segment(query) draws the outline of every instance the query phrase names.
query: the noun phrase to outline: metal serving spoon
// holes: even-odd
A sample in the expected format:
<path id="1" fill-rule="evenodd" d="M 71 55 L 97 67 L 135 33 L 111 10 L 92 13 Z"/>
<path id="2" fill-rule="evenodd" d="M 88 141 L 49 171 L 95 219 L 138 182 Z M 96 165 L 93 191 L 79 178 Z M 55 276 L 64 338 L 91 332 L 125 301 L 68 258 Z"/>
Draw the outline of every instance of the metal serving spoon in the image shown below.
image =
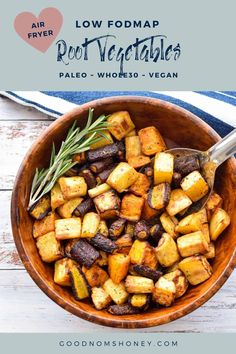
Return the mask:
<path id="1" fill-rule="evenodd" d="M 191 155 L 196 154 L 198 157 L 200 162 L 201 172 L 203 176 L 206 180 L 209 186 L 209 190 L 207 194 L 201 199 L 193 204 L 188 210 L 185 214 L 186 215 L 199 211 L 206 203 L 212 193 L 215 179 L 215 173 L 217 168 L 227 159 L 236 153 L 236 128 L 233 131 L 206 151 L 202 151 L 186 148 L 174 148 L 167 151 L 174 155 L 175 157 Z"/>

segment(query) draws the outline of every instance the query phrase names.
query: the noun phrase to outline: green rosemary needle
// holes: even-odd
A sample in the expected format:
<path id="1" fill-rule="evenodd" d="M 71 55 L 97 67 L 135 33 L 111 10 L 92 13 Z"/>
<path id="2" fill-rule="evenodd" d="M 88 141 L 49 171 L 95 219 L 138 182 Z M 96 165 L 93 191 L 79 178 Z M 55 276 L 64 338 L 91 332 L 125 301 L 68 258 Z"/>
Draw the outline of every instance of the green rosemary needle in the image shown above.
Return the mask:
<path id="1" fill-rule="evenodd" d="M 107 138 L 102 132 L 107 129 L 108 125 L 107 121 L 107 116 L 102 115 L 93 122 L 92 123 L 93 115 L 93 109 L 89 109 L 87 122 L 85 127 L 82 131 L 77 125 L 77 121 L 74 122 L 67 135 L 65 141 L 63 141 L 58 152 L 56 153 L 55 145 L 53 144 L 49 166 L 48 168 L 36 169 L 36 171 L 32 183 L 29 201 L 28 209 L 32 208 L 38 200 L 52 189 L 58 179 L 62 175 L 77 163 L 72 161 L 73 155 L 81 153 L 89 150 L 91 145 L 99 141 L 103 137 Z"/>

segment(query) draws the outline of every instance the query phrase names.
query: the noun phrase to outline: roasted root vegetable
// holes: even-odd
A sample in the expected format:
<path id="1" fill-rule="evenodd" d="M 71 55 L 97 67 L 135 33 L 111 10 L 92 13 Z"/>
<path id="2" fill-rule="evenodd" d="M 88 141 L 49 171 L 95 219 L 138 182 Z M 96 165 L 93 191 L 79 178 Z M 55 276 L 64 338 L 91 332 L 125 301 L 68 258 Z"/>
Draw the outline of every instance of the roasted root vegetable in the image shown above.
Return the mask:
<path id="1" fill-rule="evenodd" d="M 104 183 L 108 180 L 107 179 L 111 173 L 117 165 L 118 164 L 113 164 L 111 165 L 106 169 L 98 174 L 97 173 L 96 180 L 99 185 L 100 184 Z"/>
<path id="2" fill-rule="evenodd" d="M 226 211 L 220 208 L 217 208 L 214 212 L 211 218 L 210 223 L 210 237 L 212 241 L 215 241 L 224 230 L 229 226 L 230 222 L 230 218 Z"/>
<path id="3" fill-rule="evenodd" d="M 160 305 L 167 307 L 171 306 L 175 299 L 176 293 L 176 287 L 174 281 L 164 278 L 166 277 L 161 277 L 156 283 L 153 290 L 152 298 L 154 302 Z"/>
<path id="4" fill-rule="evenodd" d="M 215 192 L 213 192 L 210 196 L 208 200 L 207 199 L 206 208 L 207 215 L 209 222 L 210 220 L 212 215 L 217 208 L 222 208 L 223 201 L 219 194 L 218 194 Z"/>
<path id="5" fill-rule="evenodd" d="M 47 216 L 51 210 L 51 206 L 50 199 L 49 195 L 45 195 L 34 205 L 31 207 L 29 211 L 31 216 L 38 220 L 40 220 Z"/>
<path id="6" fill-rule="evenodd" d="M 146 241 L 135 240 L 131 248 L 129 253 L 131 262 L 133 264 L 143 264 L 144 261 L 147 253 L 150 247 L 149 243 Z"/>
<path id="7" fill-rule="evenodd" d="M 140 220 L 142 211 L 143 203 L 144 205 L 144 200 L 142 197 L 138 197 L 130 193 L 126 194 L 125 194 L 122 200 L 121 207 L 120 216 L 125 219 L 134 222 Z"/>
<path id="8" fill-rule="evenodd" d="M 136 226 L 135 224 L 134 233 L 135 237 L 140 240 L 147 240 L 149 236 L 150 232 L 150 228 L 146 221 L 144 220 L 140 220 L 142 221 L 137 222 Z"/>
<path id="9" fill-rule="evenodd" d="M 160 152 L 155 155 L 154 166 L 154 184 L 157 185 L 164 182 L 171 183 L 174 171 L 174 157 L 172 154 L 164 152 Z"/>
<path id="10" fill-rule="evenodd" d="M 147 310 L 150 304 L 150 294 L 133 294 L 130 298 L 130 300 L 129 301 L 131 306 L 137 309 L 143 310 Z"/>
<path id="11" fill-rule="evenodd" d="M 92 172 L 97 174 L 102 172 L 103 171 L 108 167 L 113 164 L 113 159 L 110 157 L 108 157 L 108 158 L 94 162 L 89 166 L 89 167 Z"/>
<path id="12" fill-rule="evenodd" d="M 142 219 L 143 219 L 147 221 L 151 220 L 153 218 L 160 213 L 160 211 L 150 207 L 149 203 L 148 202 L 148 194 L 147 194 L 143 196 L 144 202 L 144 204 L 142 210 Z"/>
<path id="13" fill-rule="evenodd" d="M 198 256 L 193 256 L 185 258 L 179 263 L 179 268 L 185 275 L 191 285 L 196 285 L 203 282 L 209 278 L 212 274 L 212 269 L 205 256 L 201 255 L 196 255 Z"/>
<path id="14" fill-rule="evenodd" d="M 112 300 L 110 296 L 103 288 L 99 287 L 93 287 L 92 290 L 91 298 L 94 305 L 97 310 L 101 310 L 105 308 L 110 304 Z"/>
<path id="15" fill-rule="evenodd" d="M 129 158 L 134 157 L 140 156 L 142 154 L 141 151 L 141 145 L 140 140 L 138 136 L 130 136 L 125 138 L 125 141 L 126 157 L 127 162 Z"/>
<path id="16" fill-rule="evenodd" d="M 83 218 L 82 226 L 81 235 L 80 237 L 85 238 L 91 238 L 95 236 L 98 230 L 100 222 L 100 217 L 97 213 L 93 212 L 88 212 L 90 213 L 85 214 Z"/>
<path id="17" fill-rule="evenodd" d="M 138 134 L 140 139 L 142 151 L 144 155 L 153 155 L 158 152 L 160 152 L 166 150 L 166 145 L 161 135 L 155 126 L 151 126 L 141 129 Z"/>
<path id="18" fill-rule="evenodd" d="M 73 213 L 74 215 L 80 217 L 78 216 L 83 216 L 92 209 L 94 208 L 94 204 L 92 199 L 89 198 L 85 200 L 80 203 L 75 209 Z"/>
<path id="19" fill-rule="evenodd" d="M 141 294 L 146 293 L 144 294 L 151 293 L 152 293 L 154 287 L 154 283 L 152 279 L 140 276 L 136 276 L 128 275 L 126 278 L 125 282 L 125 286 L 128 293 L 137 294 Z"/>
<path id="20" fill-rule="evenodd" d="M 126 190 L 137 180 L 138 176 L 138 172 L 126 162 L 120 162 L 118 165 L 112 172 L 109 176 L 107 180 L 107 183 L 114 189 L 118 192 L 120 193 L 125 191 Z"/>
<path id="21" fill-rule="evenodd" d="M 57 209 L 58 214 L 63 218 L 71 218 L 74 211 L 82 202 L 83 200 L 83 198 L 79 197 L 78 198 L 74 198 L 67 201 L 62 205 L 59 207 Z"/>
<path id="22" fill-rule="evenodd" d="M 168 183 L 161 183 L 151 189 L 150 190 L 148 194 L 148 203 L 150 207 L 156 209 L 156 210 L 160 210 L 164 208 L 168 205 L 170 199 L 171 191 L 170 184 Z"/>
<path id="23" fill-rule="evenodd" d="M 70 275 L 73 293 L 76 300 L 82 300 L 89 297 L 90 295 L 91 290 L 89 285 L 80 267 L 75 265 L 71 267 L 70 271 Z"/>
<path id="24" fill-rule="evenodd" d="M 108 238 L 108 237 L 101 235 L 103 234 L 97 233 L 96 235 L 89 240 L 92 245 L 101 250 L 105 252 L 110 254 L 114 252 L 114 251 L 117 247 L 116 243 Z"/>
<path id="25" fill-rule="evenodd" d="M 174 171 L 181 174 L 183 176 L 185 176 L 192 172 L 200 169 L 200 163 L 197 154 L 193 154 L 189 155 L 185 155 L 177 157 L 174 159 Z"/>
<path id="26" fill-rule="evenodd" d="M 109 230 L 107 224 L 105 220 L 100 220 L 100 222 L 98 228 L 97 233 L 101 234 L 103 236 L 108 237 L 109 235 Z"/>
<path id="27" fill-rule="evenodd" d="M 124 145 L 122 142 L 116 143 L 118 142 L 111 144 L 100 148 L 94 149 L 92 149 L 87 152 L 87 158 L 88 162 L 93 162 L 101 160 L 106 158 L 113 157 L 118 157 L 124 153 L 125 147 L 124 149 Z"/>
<path id="28" fill-rule="evenodd" d="M 110 305 L 108 309 L 108 312 L 114 315 L 128 315 L 135 314 L 139 313 L 139 312 L 138 308 L 133 307 L 131 304 L 127 303 L 120 305 Z"/>
<path id="29" fill-rule="evenodd" d="M 149 278 L 156 282 L 162 275 L 163 273 L 157 270 L 156 270 L 144 265 L 137 264 L 133 266 L 133 269 L 137 274 L 147 278 Z"/>
<path id="30" fill-rule="evenodd" d="M 90 148 L 93 149 L 97 149 L 113 143 L 113 140 L 111 135 L 109 131 L 107 130 L 106 130 L 101 133 L 103 133 L 102 135 L 104 136 L 100 136 L 100 140 L 92 144 L 91 144 Z"/>
<path id="31" fill-rule="evenodd" d="M 77 177 L 60 177 L 58 181 L 59 184 L 64 198 L 66 199 L 70 199 L 72 198 L 85 196 L 87 193 L 87 185 L 84 178 L 76 176 Z"/>
<path id="32" fill-rule="evenodd" d="M 33 228 L 33 234 L 34 238 L 44 235 L 50 232 L 55 231 L 55 221 L 57 218 L 56 214 L 53 212 L 47 215 L 47 216 L 40 220 L 36 220 L 34 223 Z"/>
<path id="33" fill-rule="evenodd" d="M 135 128 L 135 126 L 131 119 L 129 112 L 125 111 L 120 111 L 114 113 L 110 115 L 108 119 L 109 129 L 110 133 L 118 140 L 120 140 L 123 138 L 130 132 Z"/>
<path id="34" fill-rule="evenodd" d="M 94 198 L 101 194 L 106 192 L 110 190 L 112 188 L 106 183 L 102 183 L 104 184 L 101 184 L 97 186 L 96 187 L 89 190 L 88 189 L 88 193 L 90 197 L 90 198 Z"/>
<path id="35" fill-rule="evenodd" d="M 166 210 L 170 216 L 173 216 L 179 213 L 191 205 L 192 203 L 191 199 L 186 195 L 182 189 L 176 189 L 171 191 L 170 198 L 168 205 L 166 206 Z"/>
<path id="36" fill-rule="evenodd" d="M 150 229 L 150 234 L 149 241 L 152 245 L 157 246 L 158 243 L 162 235 L 165 231 L 162 226 L 161 223 L 156 223 L 158 224 L 154 224 Z"/>
<path id="37" fill-rule="evenodd" d="M 171 237 L 175 239 L 178 235 L 177 228 L 178 223 L 178 219 L 173 216 L 169 216 L 168 213 L 164 212 L 160 217 L 160 221 L 162 225 L 162 226 L 166 233 L 168 233 Z"/>
<path id="38" fill-rule="evenodd" d="M 202 254 L 206 253 L 209 249 L 208 243 L 205 238 L 202 232 L 201 231 L 197 231 L 180 237 L 178 237 L 177 242 L 178 249 L 181 256 L 183 257 L 187 257 L 192 256 L 198 254 Z"/>
<path id="39" fill-rule="evenodd" d="M 94 287 L 98 287 L 102 286 L 109 277 L 106 271 L 97 265 L 95 263 L 91 268 L 87 269 L 86 268 L 84 269 L 83 267 L 84 274 L 88 283 L 92 289 Z"/>
<path id="40" fill-rule="evenodd" d="M 175 298 L 178 298 L 184 295 L 188 288 L 188 283 L 187 279 L 183 273 L 178 269 L 175 270 L 164 275 L 164 277 L 165 279 L 173 281 L 175 285 L 176 289 Z"/>
<path id="41" fill-rule="evenodd" d="M 51 192 L 51 206 L 52 210 L 54 210 L 65 203 L 66 201 L 62 193 L 59 183 L 56 183 L 52 189 Z"/>
<path id="42" fill-rule="evenodd" d="M 55 236 L 55 232 L 51 232 L 39 237 L 36 239 L 36 243 L 39 253 L 41 257 L 44 262 L 49 263 L 53 262 L 63 257 L 64 253 L 62 247 L 60 243 L 56 238 Z"/>
<path id="43" fill-rule="evenodd" d="M 215 257 L 215 246 L 213 242 L 210 242 L 209 245 L 208 250 L 204 255 L 207 259 L 211 259 Z"/>
<path id="44" fill-rule="evenodd" d="M 128 161 L 129 165 L 136 169 L 143 167 L 147 165 L 151 162 L 150 158 L 147 156 L 139 155 L 141 156 L 134 156 L 129 158 Z"/>
<path id="45" fill-rule="evenodd" d="M 88 188 L 90 189 L 95 187 L 97 183 L 96 184 L 96 179 L 92 172 L 91 173 L 90 169 L 85 169 L 81 171 L 79 175 L 80 176 L 84 178 Z"/>
<path id="46" fill-rule="evenodd" d="M 108 190 L 110 191 L 101 194 L 94 198 L 93 201 L 95 205 L 97 211 L 103 219 L 108 219 L 113 218 L 119 215 L 120 205 L 120 199 L 114 190 Z"/>
<path id="47" fill-rule="evenodd" d="M 156 249 L 156 252 L 157 258 L 160 264 L 164 267 L 168 267 L 172 265 L 179 260 L 180 257 L 179 254 L 176 243 L 170 235 L 166 233 L 164 233 L 161 238 Z"/>
<path id="48" fill-rule="evenodd" d="M 130 234 L 126 234 L 118 238 L 115 242 L 116 245 L 118 249 L 118 252 L 121 253 L 129 254 L 130 250 L 132 246 L 133 242 L 132 236 Z"/>
<path id="49" fill-rule="evenodd" d="M 88 268 L 90 268 L 99 257 L 100 255 L 98 251 L 84 239 L 79 239 L 72 248 L 70 252 L 71 258 L 78 262 L 81 266 L 83 265 Z"/>
<path id="50" fill-rule="evenodd" d="M 126 276 L 127 275 L 130 263 L 130 257 L 131 256 L 118 253 L 116 254 L 110 255 L 108 258 L 108 272 L 110 276 L 110 277 L 115 284 L 119 284 Z"/>
<path id="51" fill-rule="evenodd" d="M 77 218 L 60 219 L 55 221 L 55 230 L 56 238 L 59 240 L 70 239 L 77 238 L 81 236 L 81 218 L 75 217 Z"/>
<path id="52" fill-rule="evenodd" d="M 204 208 L 199 211 L 200 212 L 194 213 L 185 217 L 181 220 L 179 222 L 175 230 L 183 234 L 187 234 L 193 232 L 201 230 L 203 224 L 207 223 L 207 218 L 206 209 Z"/>
<path id="53" fill-rule="evenodd" d="M 138 176 L 137 180 L 133 183 L 129 189 L 130 192 L 138 196 L 142 196 L 148 192 L 150 185 L 151 184 L 149 179 L 148 178 L 145 174 L 139 173 Z"/>
<path id="54" fill-rule="evenodd" d="M 103 288 L 107 294 L 109 294 L 113 301 L 118 305 L 124 304 L 127 300 L 129 295 L 125 287 L 124 282 L 120 282 L 119 284 L 115 284 L 110 278 L 104 283 Z"/>
<path id="55" fill-rule="evenodd" d="M 64 258 L 59 260 L 58 259 L 55 263 L 54 270 L 54 282 L 62 286 L 71 286 L 70 274 L 70 270 L 75 264 L 76 263 L 72 260 L 68 258 Z"/>
<path id="56" fill-rule="evenodd" d="M 207 183 L 202 176 L 199 171 L 193 171 L 185 177 L 184 178 L 181 182 L 181 187 L 187 196 L 194 202 L 198 201 L 202 198 L 208 193 L 209 187 Z"/>
<path id="57" fill-rule="evenodd" d="M 116 239 L 121 235 L 124 229 L 126 221 L 126 219 L 120 218 L 119 218 L 111 224 L 109 228 L 109 234 L 110 238 L 115 240 Z"/>

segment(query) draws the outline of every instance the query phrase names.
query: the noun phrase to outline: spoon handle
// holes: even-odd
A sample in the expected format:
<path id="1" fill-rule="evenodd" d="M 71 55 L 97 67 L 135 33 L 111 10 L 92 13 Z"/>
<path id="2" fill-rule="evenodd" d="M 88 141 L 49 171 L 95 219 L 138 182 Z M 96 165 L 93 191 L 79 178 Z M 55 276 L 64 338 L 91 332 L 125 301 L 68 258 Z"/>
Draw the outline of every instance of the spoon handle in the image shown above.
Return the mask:
<path id="1" fill-rule="evenodd" d="M 218 166 L 223 163 L 223 162 L 234 154 L 236 153 L 236 129 L 235 129 L 231 132 L 220 141 L 210 148 L 207 153 L 211 161 L 212 161 Z"/>

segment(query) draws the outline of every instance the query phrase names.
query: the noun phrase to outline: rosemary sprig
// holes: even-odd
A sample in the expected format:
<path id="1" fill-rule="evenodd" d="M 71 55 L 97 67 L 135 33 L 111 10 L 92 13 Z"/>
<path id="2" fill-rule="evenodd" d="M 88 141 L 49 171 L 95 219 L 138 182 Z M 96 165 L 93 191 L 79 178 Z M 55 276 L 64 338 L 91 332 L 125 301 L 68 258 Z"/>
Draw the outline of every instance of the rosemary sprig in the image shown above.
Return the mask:
<path id="1" fill-rule="evenodd" d="M 30 209 L 38 200 L 52 189 L 58 179 L 62 175 L 77 163 L 72 161 L 73 155 L 81 153 L 89 150 L 91 145 L 99 141 L 103 137 L 107 138 L 102 132 L 107 129 L 108 125 L 107 121 L 107 116 L 102 115 L 93 122 L 92 123 L 93 115 L 93 109 L 89 109 L 88 119 L 85 127 L 82 131 L 77 125 L 76 120 L 69 130 L 65 140 L 62 143 L 58 152 L 56 153 L 55 145 L 53 144 L 49 166 L 48 168 L 36 169 L 31 188 L 28 209 Z"/>

